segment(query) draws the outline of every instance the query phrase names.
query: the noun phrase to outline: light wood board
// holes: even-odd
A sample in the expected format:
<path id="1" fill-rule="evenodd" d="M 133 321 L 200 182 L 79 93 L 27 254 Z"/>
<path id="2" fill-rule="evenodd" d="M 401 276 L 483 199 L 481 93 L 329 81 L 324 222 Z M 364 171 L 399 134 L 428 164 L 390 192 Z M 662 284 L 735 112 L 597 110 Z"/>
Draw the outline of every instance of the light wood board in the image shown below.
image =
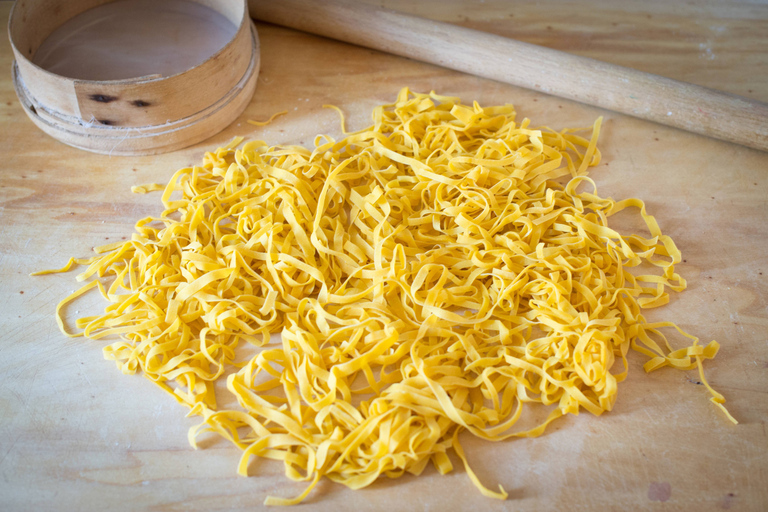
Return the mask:
<path id="1" fill-rule="evenodd" d="M 690 285 L 667 306 L 648 313 L 650 319 L 672 319 L 704 341 L 719 340 L 723 349 L 705 368 L 712 385 L 726 396 L 728 408 L 741 423 L 734 427 L 709 402 L 696 373 L 665 369 L 645 375 L 640 355 L 632 356 L 629 379 L 620 385 L 615 411 L 597 418 L 586 413 L 558 421 L 543 437 L 492 444 L 463 437 L 470 463 L 486 486 L 504 485 L 511 497 L 503 503 L 480 496 L 461 467 L 443 477 L 430 468 L 421 477 L 385 478 L 356 493 L 326 480 L 317 486 L 302 510 L 664 510 L 766 510 L 768 503 L 768 154 L 506 85 L 261 23 L 262 68 L 256 93 L 245 113 L 223 132 L 194 147 L 157 157 L 114 157 L 92 154 L 60 144 L 34 127 L 17 103 L 10 80 L 11 52 L 6 38 L 0 44 L 0 173 L 0 445 L 0 509 L 83 511 L 114 510 L 260 510 L 265 495 L 295 496 L 305 485 L 284 478 L 282 464 L 266 461 L 252 463 L 250 479 L 235 475 L 239 451 L 213 436 L 196 452 L 187 445 L 186 432 L 197 421 L 146 378 L 124 376 L 100 354 L 104 342 L 64 338 L 53 320 L 55 304 L 77 286 L 73 273 L 31 278 L 29 272 L 63 265 L 70 256 L 88 256 L 91 247 L 130 236 L 137 219 L 160 212 L 159 194 L 131 195 L 130 185 L 167 181 L 178 168 L 201 161 L 202 154 L 238 135 L 279 143 L 311 144 L 315 133 L 340 134 L 337 114 L 321 106 L 331 102 L 346 111 L 352 129 L 367 126 L 372 106 L 391 101 L 402 86 L 475 100 L 485 105 L 514 102 L 520 115 L 554 127 L 587 126 L 599 115 L 606 116 L 600 143 L 604 162 L 591 172 L 603 196 L 641 198 L 682 251 L 685 261 L 679 269 Z M 374 3 L 751 97 L 768 102 L 768 5 L 760 2 L 697 0 L 690 2 L 573 1 L 407 2 L 403 0 Z M 263 120 L 282 109 L 290 112 L 267 127 L 251 126 L 246 119 Z M 102 305 L 95 299 L 72 307 L 81 314 Z M 0 2 L 0 20 L 7 18 L 11 2 Z"/>

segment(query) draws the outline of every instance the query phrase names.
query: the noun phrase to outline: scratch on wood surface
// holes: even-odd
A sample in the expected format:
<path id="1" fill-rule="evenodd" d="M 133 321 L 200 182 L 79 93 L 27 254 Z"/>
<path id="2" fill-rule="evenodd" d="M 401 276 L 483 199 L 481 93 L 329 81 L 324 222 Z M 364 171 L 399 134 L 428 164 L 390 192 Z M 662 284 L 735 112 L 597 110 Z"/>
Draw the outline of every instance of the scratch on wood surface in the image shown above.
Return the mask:
<path id="1" fill-rule="evenodd" d="M 720 384 L 716 388 L 725 391 L 734 391 L 749 392 L 765 394 L 768 393 L 768 390 L 762 389 L 750 389 L 738 387 L 729 386 Z"/>
<path id="2" fill-rule="evenodd" d="M 19 433 L 14 439 L 10 446 L 5 452 L 0 459 L 0 466 L 3 466 L 2 465 L 8 456 L 12 451 L 18 442 L 22 435 L 22 433 Z"/>
<path id="3" fill-rule="evenodd" d="M 768 327 L 768 318 L 762 317 L 742 315 L 740 320 L 744 323 L 748 323 Z"/>

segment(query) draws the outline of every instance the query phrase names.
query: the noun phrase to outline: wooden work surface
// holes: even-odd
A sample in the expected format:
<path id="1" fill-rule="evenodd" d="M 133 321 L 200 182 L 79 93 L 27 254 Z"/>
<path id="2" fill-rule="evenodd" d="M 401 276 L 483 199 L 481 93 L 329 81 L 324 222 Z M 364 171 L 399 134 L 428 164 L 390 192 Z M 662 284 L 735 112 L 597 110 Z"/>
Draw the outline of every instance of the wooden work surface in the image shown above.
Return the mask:
<path id="1" fill-rule="evenodd" d="M 0 509 L 80 511 L 115 510 L 259 510 L 266 494 L 293 497 L 306 485 L 285 479 L 281 463 L 262 461 L 252 464 L 250 479 L 235 475 L 239 452 L 222 440 L 210 438 L 198 452 L 188 446 L 186 432 L 197 421 L 152 383 L 138 376 L 124 376 L 100 353 L 104 342 L 64 338 L 54 320 L 55 304 L 77 286 L 73 273 L 31 278 L 29 272 L 63 265 L 70 256 L 87 257 L 91 247 L 130 236 L 135 220 L 160 212 L 159 194 L 133 195 L 129 186 L 153 182 L 165 183 L 178 168 L 199 162 L 204 152 L 240 135 L 276 143 L 311 144 L 315 133 L 340 134 L 337 114 L 321 106 L 331 102 L 345 111 L 351 128 L 366 127 L 373 106 L 391 101 L 402 86 L 475 100 L 486 105 L 514 102 L 520 116 L 554 127 L 587 126 L 599 115 L 606 116 L 600 143 L 604 162 L 591 172 L 603 196 L 641 198 L 682 251 L 685 262 L 678 267 L 690 286 L 666 307 L 648 312 L 649 319 L 672 319 L 705 342 L 716 338 L 723 347 L 715 360 L 706 364 L 707 376 L 741 424 L 734 426 L 710 403 L 696 373 L 665 369 L 646 375 L 639 354 L 632 355 L 629 379 L 620 385 L 616 409 L 598 418 L 586 413 L 560 420 L 543 437 L 492 444 L 464 437 L 465 450 L 478 476 L 492 489 L 500 482 L 511 495 L 505 503 L 481 497 L 460 465 L 446 477 L 430 468 L 421 476 L 382 480 L 356 493 L 329 481 L 320 482 L 302 510 L 664 510 L 768 510 L 768 154 L 759 152 L 506 85 L 261 23 L 262 69 L 254 100 L 236 123 L 202 144 L 166 155 L 147 157 L 111 157 L 87 153 L 58 143 L 34 127 L 17 102 L 10 79 L 11 52 L 6 38 L 0 45 L 0 333 Z M 371 2 L 767 101 L 768 97 L 768 5 L 758 2 L 699 0 L 688 2 L 645 1 L 506 2 L 404 1 Z M 248 125 L 246 119 L 262 120 L 283 109 L 290 112 L 265 128 Z M 97 299 L 74 307 L 83 313 L 100 305 Z M 11 2 L 0 2 L 0 20 L 8 17 Z"/>

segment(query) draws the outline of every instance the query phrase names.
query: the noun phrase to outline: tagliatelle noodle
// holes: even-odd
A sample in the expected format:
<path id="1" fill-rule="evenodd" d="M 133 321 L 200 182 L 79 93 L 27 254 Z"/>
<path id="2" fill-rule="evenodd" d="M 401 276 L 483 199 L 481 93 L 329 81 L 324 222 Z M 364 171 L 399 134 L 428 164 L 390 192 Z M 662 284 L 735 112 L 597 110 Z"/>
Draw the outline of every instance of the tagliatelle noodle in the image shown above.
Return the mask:
<path id="1" fill-rule="evenodd" d="M 150 184 L 140 185 L 131 187 L 131 192 L 139 194 L 146 194 L 151 192 L 165 189 L 165 185 L 160 184 L 156 183 L 152 183 Z"/>
<path id="2" fill-rule="evenodd" d="M 539 436 L 557 417 L 584 409 L 596 415 L 611 410 L 627 368 L 626 355 L 631 348 L 647 356 L 646 372 L 668 365 L 682 370 L 698 369 L 714 403 L 722 409 L 724 400 L 704 379 L 702 361 L 716 356 L 718 343 L 703 345 L 671 323 L 648 323 L 640 311 L 668 303 L 668 290 L 682 291 L 687 283 L 674 271 L 682 256 L 639 199 L 615 200 L 600 197 L 586 171 L 601 160 L 596 144 L 602 120 L 597 119 L 587 140 L 572 130 L 533 129 L 528 118 L 517 124 L 513 106 L 463 106 L 457 98 L 401 91 L 395 103 L 375 108 L 372 126 L 339 139 L 318 135 L 313 151 L 297 146 L 273 146 L 239 139 L 204 156 L 203 165 L 179 170 L 163 192 L 164 213 L 139 221 L 131 241 L 98 248 L 96 258 L 72 262 L 89 266 L 77 279 L 113 277 L 108 287 L 96 279 L 63 301 L 59 308 L 94 286 L 111 302 L 103 315 L 78 319 L 76 325 L 89 337 L 121 336 L 104 351 L 126 374 L 140 370 L 204 420 L 189 432 L 192 445 L 203 431 L 217 432 L 244 450 L 238 471 L 245 475 L 253 455 L 284 461 L 287 477 L 311 483 L 296 499 L 266 498 L 267 505 L 302 502 L 322 475 L 357 490 L 385 475 L 420 474 L 430 460 L 441 474 L 453 469 L 447 453 L 453 448 L 482 494 L 506 499 L 506 491 L 486 489 L 471 470 L 457 437 L 462 430 L 487 440 Z M 651 236 L 622 235 L 608 226 L 608 217 L 626 208 L 637 208 Z M 514 429 L 528 403 L 550 405 L 549 418 L 532 429 Z M 212 382 L 224 377 L 243 410 L 217 410 Z M 235 361 L 235 347 L 242 341 L 264 346 L 249 361 Z M 692 343 L 675 351 L 662 332 L 664 328 L 676 329 Z M 627 269 L 643 264 L 659 271 L 637 276 Z M 281 332 L 281 345 L 268 345 L 270 333 Z M 623 362 L 623 371 L 612 373 L 617 357 Z"/>
<path id="3" fill-rule="evenodd" d="M 261 121 L 247 120 L 248 123 L 257 126 L 265 126 L 269 124 L 275 119 L 279 117 L 288 113 L 287 111 L 281 111 L 272 115 L 270 118 L 265 121 Z"/>

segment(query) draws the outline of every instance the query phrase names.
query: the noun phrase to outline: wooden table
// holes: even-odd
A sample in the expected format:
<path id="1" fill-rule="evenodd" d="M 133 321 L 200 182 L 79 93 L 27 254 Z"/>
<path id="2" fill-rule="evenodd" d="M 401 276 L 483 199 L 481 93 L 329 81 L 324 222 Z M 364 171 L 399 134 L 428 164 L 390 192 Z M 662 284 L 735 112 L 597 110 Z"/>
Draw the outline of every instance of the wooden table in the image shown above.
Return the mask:
<path id="1" fill-rule="evenodd" d="M 554 127 L 589 125 L 598 114 L 606 117 L 600 143 L 604 162 L 591 173 L 604 195 L 642 198 L 686 258 L 680 269 L 690 286 L 666 307 L 649 312 L 649 319 L 672 319 L 705 342 L 715 338 L 723 345 L 719 356 L 705 366 L 710 383 L 727 397 L 727 407 L 741 423 L 734 427 L 708 401 L 695 373 L 664 369 L 646 376 L 641 369 L 643 359 L 635 354 L 614 411 L 599 418 L 586 414 L 561 420 L 542 437 L 491 444 L 464 437 L 465 448 L 476 473 L 491 488 L 500 482 L 511 494 L 506 503 L 481 497 L 461 468 L 444 477 L 430 468 L 420 477 L 386 478 L 357 493 L 324 480 L 307 500 L 312 510 L 767 510 L 768 497 L 768 155 L 549 96 L 265 24 L 258 24 L 262 45 L 262 67 L 256 94 L 246 112 L 222 133 L 201 144 L 175 153 L 150 157 L 111 157 L 87 153 L 58 143 L 35 128 L 17 102 L 10 79 L 11 53 L 6 38 L 0 44 L 0 134 L 0 333 L 0 508 L 7 510 L 258 510 L 266 494 L 293 496 L 304 487 L 285 478 L 281 464 L 264 461 L 253 464 L 251 478 L 235 476 L 239 452 L 225 442 L 211 437 L 198 452 L 188 446 L 185 432 L 197 421 L 145 378 L 124 376 L 101 356 L 102 342 L 64 338 L 54 322 L 54 305 L 77 285 L 72 274 L 30 278 L 30 271 L 61 266 L 71 256 L 88 256 L 91 247 L 130 236 L 136 219 L 160 212 L 159 194 L 131 195 L 130 185 L 167 181 L 177 168 L 199 162 L 203 153 L 238 135 L 279 143 L 311 144 L 315 133 L 340 134 L 337 113 L 320 107 L 330 102 L 345 110 L 351 128 L 366 127 L 372 106 L 391 101 L 402 86 L 456 96 L 487 105 L 514 102 L 520 115 Z M 374 3 L 768 101 L 768 4 L 757 2 L 697 0 L 691 2 L 579 0 L 573 2 L 397 0 Z M 290 112 L 265 128 L 248 125 L 246 119 L 263 119 L 282 109 Z M 84 314 L 102 305 L 97 298 L 73 307 Z M 11 2 L 0 2 L 0 19 L 7 19 Z"/>

